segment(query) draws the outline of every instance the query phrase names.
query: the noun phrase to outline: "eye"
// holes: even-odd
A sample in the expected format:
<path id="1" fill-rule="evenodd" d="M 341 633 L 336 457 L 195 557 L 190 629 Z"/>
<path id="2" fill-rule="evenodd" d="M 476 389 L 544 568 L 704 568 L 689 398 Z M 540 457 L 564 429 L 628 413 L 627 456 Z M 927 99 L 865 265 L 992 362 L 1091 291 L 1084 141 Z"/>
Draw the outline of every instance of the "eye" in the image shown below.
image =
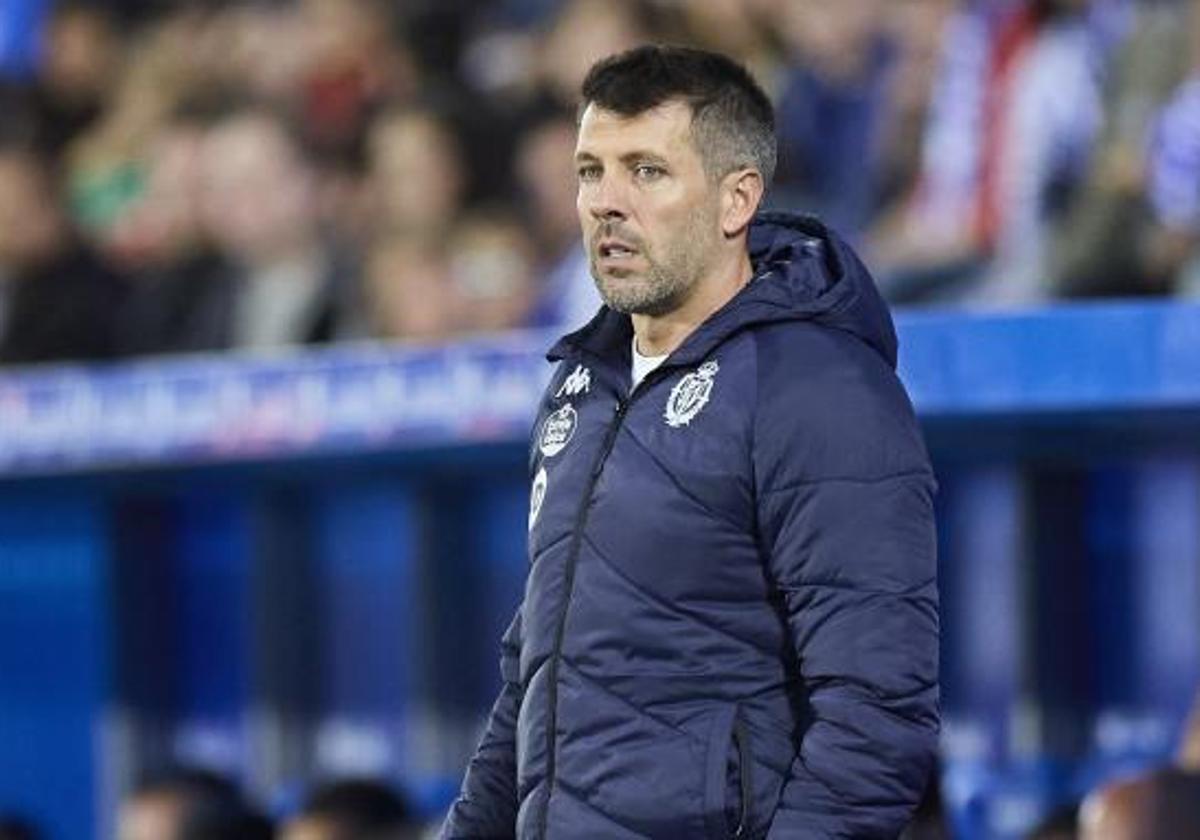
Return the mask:
<path id="1" fill-rule="evenodd" d="M 578 179 L 583 182 L 594 181 L 600 177 L 601 171 L 600 167 L 595 164 L 583 164 L 578 167 L 577 172 Z"/>
<path id="2" fill-rule="evenodd" d="M 644 163 L 640 163 L 635 166 L 633 171 L 635 178 L 641 181 L 652 181 L 661 177 L 665 174 L 665 170 L 660 166 L 654 164 Z"/>

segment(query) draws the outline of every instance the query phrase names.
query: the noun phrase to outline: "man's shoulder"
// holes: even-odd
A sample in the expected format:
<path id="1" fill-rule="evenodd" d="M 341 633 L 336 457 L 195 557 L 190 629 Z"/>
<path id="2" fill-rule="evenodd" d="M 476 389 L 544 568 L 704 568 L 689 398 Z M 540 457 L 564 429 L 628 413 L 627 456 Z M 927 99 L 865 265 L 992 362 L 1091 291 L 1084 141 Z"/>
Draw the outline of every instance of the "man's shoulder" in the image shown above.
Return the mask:
<path id="1" fill-rule="evenodd" d="M 887 360 L 866 341 L 849 331 L 813 320 L 791 320 L 764 325 L 752 331 L 760 382 L 769 382 L 777 387 L 793 389 L 809 389 L 816 383 L 831 379 L 842 380 L 850 373 L 855 373 L 862 386 L 883 385 L 895 380 L 895 374 Z"/>
<path id="2" fill-rule="evenodd" d="M 855 474 L 873 474 L 879 464 L 909 463 L 919 466 L 925 457 L 914 412 L 904 388 L 888 362 L 865 341 L 850 332 L 813 322 L 798 321 L 773 325 L 755 332 L 758 378 L 755 412 L 760 443 L 768 449 L 787 448 L 807 451 L 816 474 L 838 474 L 846 469 L 846 454 L 852 450 L 873 463 L 850 471 Z"/>

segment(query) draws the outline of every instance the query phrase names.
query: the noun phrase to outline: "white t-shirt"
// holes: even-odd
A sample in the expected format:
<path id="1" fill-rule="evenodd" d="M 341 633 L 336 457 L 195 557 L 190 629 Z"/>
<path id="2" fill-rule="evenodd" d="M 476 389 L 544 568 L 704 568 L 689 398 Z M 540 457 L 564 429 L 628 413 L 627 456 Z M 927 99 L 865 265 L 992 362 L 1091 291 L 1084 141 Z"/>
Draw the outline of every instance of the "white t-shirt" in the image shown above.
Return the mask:
<path id="1" fill-rule="evenodd" d="M 669 354 L 654 356 L 644 356 L 638 351 L 636 337 L 632 341 L 632 388 L 636 388 L 645 377 L 665 360 Z"/>

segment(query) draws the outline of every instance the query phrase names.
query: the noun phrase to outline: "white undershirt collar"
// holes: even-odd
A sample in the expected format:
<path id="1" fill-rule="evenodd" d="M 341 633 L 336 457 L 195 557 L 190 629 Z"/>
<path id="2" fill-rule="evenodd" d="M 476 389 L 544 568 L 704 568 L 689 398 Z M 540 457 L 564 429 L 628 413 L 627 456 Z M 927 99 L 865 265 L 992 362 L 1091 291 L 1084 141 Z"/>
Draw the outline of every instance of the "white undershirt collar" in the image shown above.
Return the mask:
<path id="1" fill-rule="evenodd" d="M 638 351 L 636 334 L 632 340 L 632 388 L 636 388 L 647 375 L 663 363 L 669 354 L 653 356 L 644 356 Z"/>

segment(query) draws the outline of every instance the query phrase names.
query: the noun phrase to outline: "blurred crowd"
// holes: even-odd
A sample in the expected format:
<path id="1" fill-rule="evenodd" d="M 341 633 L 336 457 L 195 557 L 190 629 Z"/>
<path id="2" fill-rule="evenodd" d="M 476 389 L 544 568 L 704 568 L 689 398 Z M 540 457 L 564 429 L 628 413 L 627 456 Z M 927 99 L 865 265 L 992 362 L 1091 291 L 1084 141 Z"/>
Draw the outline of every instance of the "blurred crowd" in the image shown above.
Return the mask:
<path id="1" fill-rule="evenodd" d="M 573 153 L 576 91 L 593 60 L 648 40 L 696 44 L 729 53 L 750 66 L 777 102 L 782 165 L 769 205 L 818 214 L 858 245 L 894 303 L 1020 306 L 1066 297 L 1188 294 L 1200 290 L 1200 6 L 1197 0 L 653 0 L 13 0 L 0 6 L 0 364 L 272 347 L 368 338 L 433 341 L 514 327 L 578 327 L 599 305 L 577 234 Z"/>
<path id="2" fill-rule="evenodd" d="M 433 828 L 423 825 L 401 793 L 383 781 L 365 778 L 348 778 L 315 785 L 294 808 L 280 808 L 274 819 L 255 806 L 229 778 L 201 767 L 180 765 L 150 773 L 120 802 L 114 830 L 114 840 L 418 840 Z M 0 840 L 43 840 L 43 833 L 30 822 L 14 818 L 0 818 Z"/>
<path id="3" fill-rule="evenodd" d="M 305 789 L 279 798 L 275 806 L 264 811 L 228 777 L 195 765 L 174 765 L 147 773 L 124 794 L 115 813 L 114 840 L 421 840 L 438 836 L 442 815 L 423 820 L 401 790 L 384 778 L 348 777 L 313 783 Z M 1158 766 L 1101 784 L 1080 801 L 1067 803 L 1025 833 L 1026 840 L 1177 840 L 1200 837 L 1200 697 L 1197 693 L 1190 718 L 1185 723 L 1175 750 Z M 901 840 L 946 840 L 955 836 L 952 817 L 945 812 L 938 781 L 934 778 Z M 44 835 L 32 822 L 0 813 L 0 840 L 44 840 Z"/>

